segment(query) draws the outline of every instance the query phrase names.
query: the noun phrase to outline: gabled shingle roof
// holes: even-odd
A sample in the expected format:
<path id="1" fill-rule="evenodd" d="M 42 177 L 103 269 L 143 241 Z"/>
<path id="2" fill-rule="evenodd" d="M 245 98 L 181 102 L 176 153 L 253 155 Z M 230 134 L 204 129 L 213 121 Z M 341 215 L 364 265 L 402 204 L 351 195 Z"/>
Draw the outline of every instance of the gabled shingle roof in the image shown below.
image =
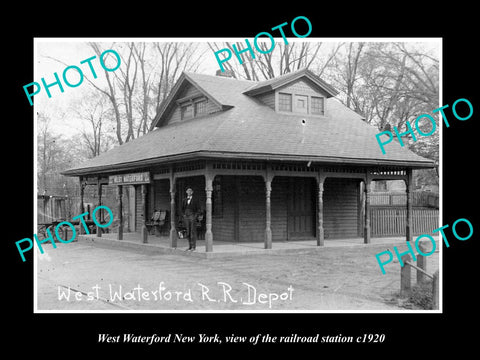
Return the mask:
<path id="1" fill-rule="evenodd" d="M 219 107 L 225 110 L 232 107 L 239 90 L 244 88 L 246 89 L 257 83 L 249 80 L 236 80 L 231 78 L 198 74 L 194 73 L 183 72 L 172 89 L 170 94 L 160 108 L 153 122 L 153 126 L 162 126 L 167 119 L 169 108 L 175 105 L 174 99 L 176 99 L 184 84 L 188 83 L 194 86 Z"/>
<path id="2" fill-rule="evenodd" d="M 328 95 L 330 97 L 338 95 L 338 91 L 330 85 L 318 77 L 313 74 L 310 70 L 305 68 L 292 72 L 267 80 L 259 82 L 254 85 L 244 92 L 244 94 L 251 95 L 257 95 L 269 91 L 276 89 L 284 85 L 303 77 L 308 79 L 325 91 Z"/>
<path id="3" fill-rule="evenodd" d="M 197 157 L 218 157 L 274 160 L 313 161 L 329 163 L 379 165 L 396 165 L 423 168 L 433 166 L 433 162 L 417 155 L 393 141 L 386 146 L 386 154 L 383 155 L 376 140 L 377 129 L 363 121 L 361 116 L 343 105 L 335 98 L 326 99 L 326 116 L 322 117 L 305 115 L 278 113 L 245 92 L 255 86 L 254 82 L 216 76 L 188 73 L 179 81 L 189 81 L 197 86 L 210 97 L 215 99 L 219 104 L 228 105 L 228 110 L 218 112 L 205 117 L 164 125 L 141 137 L 117 147 L 63 173 L 67 175 L 79 175 L 102 172 L 117 171 L 169 161 L 180 160 Z"/>

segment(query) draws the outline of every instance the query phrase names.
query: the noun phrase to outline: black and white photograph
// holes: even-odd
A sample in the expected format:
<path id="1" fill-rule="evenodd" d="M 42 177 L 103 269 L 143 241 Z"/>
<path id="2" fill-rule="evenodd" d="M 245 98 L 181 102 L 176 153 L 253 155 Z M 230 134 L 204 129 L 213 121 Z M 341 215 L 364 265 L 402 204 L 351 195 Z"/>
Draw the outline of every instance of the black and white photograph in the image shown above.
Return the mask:
<path id="1" fill-rule="evenodd" d="M 117 39 L 64 41 L 60 39 L 36 40 L 36 78 L 44 77 L 32 87 L 37 125 L 37 235 L 42 245 L 35 247 L 37 311 L 237 311 L 392 312 L 441 310 L 441 265 L 438 233 L 440 204 L 439 119 L 433 111 L 440 107 L 441 39 L 284 39 L 267 37 L 248 40 Z M 468 116 L 468 103 L 457 104 L 459 116 Z"/>
<path id="2" fill-rule="evenodd" d="M 466 353 L 476 342 L 475 322 L 478 244 L 478 198 L 476 170 L 478 101 L 474 11 L 464 4 L 425 6 L 403 3 L 385 5 L 340 3 L 276 4 L 263 13 L 257 4 L 173 4 L 111 4 L 59 7 L 61 15 L 56 17 L 53 4 L 27 5 L 22 13 L 12 13 L 4 46 L 5 104 L 2 178 L 4 194 L 6 269 L 3 298 L 9 317 L 5 317 L 7 350 L 37 349 L 33 356 L 156 356 L 225 356 L 274 357 L 277 351 L 284 357 L 307 355 L 318 357 L 434 356 L 452 348 Z"/>

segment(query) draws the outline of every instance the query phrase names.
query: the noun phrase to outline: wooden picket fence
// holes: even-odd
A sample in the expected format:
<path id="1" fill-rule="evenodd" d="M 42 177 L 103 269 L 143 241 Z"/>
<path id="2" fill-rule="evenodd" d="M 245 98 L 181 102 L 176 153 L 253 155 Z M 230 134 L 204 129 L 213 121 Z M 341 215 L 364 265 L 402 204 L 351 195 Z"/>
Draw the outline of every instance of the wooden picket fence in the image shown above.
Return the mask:
<path id="1" fill-rule="evenodd" d="M 47 224 L 53 221 L 61 219 L 65 220 L 67 215 L 66 214 L 66 202 L 67 198 L 66 196 L 52 195 L 37 195 L 37 220 L 38 224 Z"/>
<path id="2" fill-rule="evenodd" d="M 406 206 L 406 193 L 404 192 L 397 193 L 393 192 L 373 192 L 370 196 L 370 202 L 371 206 Z M 417 207 L 430 207 L 438 209 L 439 205 L 439 197 L 438 193 L 435 193 L 423 191 L 413 191 L 412 194 L 412 206 Z"/>
<path id="3" fill-rule="evenodd" d="M 372 236 L 388 236 L 405 235 L 406 229 L 406 208 L 384 207 L 374 206 L 376 207 L 371 207 L 370 219 L 371 233 Z M 439 213 L 438 209 L 426 208 L 413 208 L 412 210 L 413 234 L 417 235 L 424 234 L 431 234 L 433 230 L 439 228 Z"/>

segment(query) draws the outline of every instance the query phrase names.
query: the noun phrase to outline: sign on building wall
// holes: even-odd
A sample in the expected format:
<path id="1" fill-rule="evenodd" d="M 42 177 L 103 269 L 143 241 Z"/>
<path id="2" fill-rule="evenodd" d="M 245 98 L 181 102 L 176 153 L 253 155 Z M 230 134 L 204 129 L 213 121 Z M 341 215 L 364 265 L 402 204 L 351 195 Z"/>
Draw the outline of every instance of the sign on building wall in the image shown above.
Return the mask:
<path id="1" fill-rule="evenodd" d="M 82 177 L 83 182 L 87 185 L 95 185 L 99 183 L 99 182 L 102 184 L 107 184 L 109 180 L 107 177 L 89 176 L 85 177 Z"/>
<path id="2" fill-rule="evenodd" d="M 150 183 L 150 173 L 148 172 L 142 172 L 140 173 L 131 173 L 127 174 L 113 175 L 109 176 L 109 185 L 114 185 L 139 184 Z"/>

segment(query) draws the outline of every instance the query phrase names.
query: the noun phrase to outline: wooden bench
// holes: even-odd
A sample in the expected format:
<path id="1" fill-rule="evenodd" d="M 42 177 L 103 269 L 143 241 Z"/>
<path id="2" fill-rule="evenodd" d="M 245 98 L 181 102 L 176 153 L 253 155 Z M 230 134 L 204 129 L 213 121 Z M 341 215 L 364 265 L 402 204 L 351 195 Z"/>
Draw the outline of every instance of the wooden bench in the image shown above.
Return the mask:
<path id="1" fill-rule="evenodd" d="M 146 226 L 149 233 L 150 234 L 152 234 L 152 230 L 153 230 L 155 235 L 159 237 L 166 223 L 167 214 L 167 210 L 155 210 L 151 220 L 146 222 L 145 225 Z"/>

